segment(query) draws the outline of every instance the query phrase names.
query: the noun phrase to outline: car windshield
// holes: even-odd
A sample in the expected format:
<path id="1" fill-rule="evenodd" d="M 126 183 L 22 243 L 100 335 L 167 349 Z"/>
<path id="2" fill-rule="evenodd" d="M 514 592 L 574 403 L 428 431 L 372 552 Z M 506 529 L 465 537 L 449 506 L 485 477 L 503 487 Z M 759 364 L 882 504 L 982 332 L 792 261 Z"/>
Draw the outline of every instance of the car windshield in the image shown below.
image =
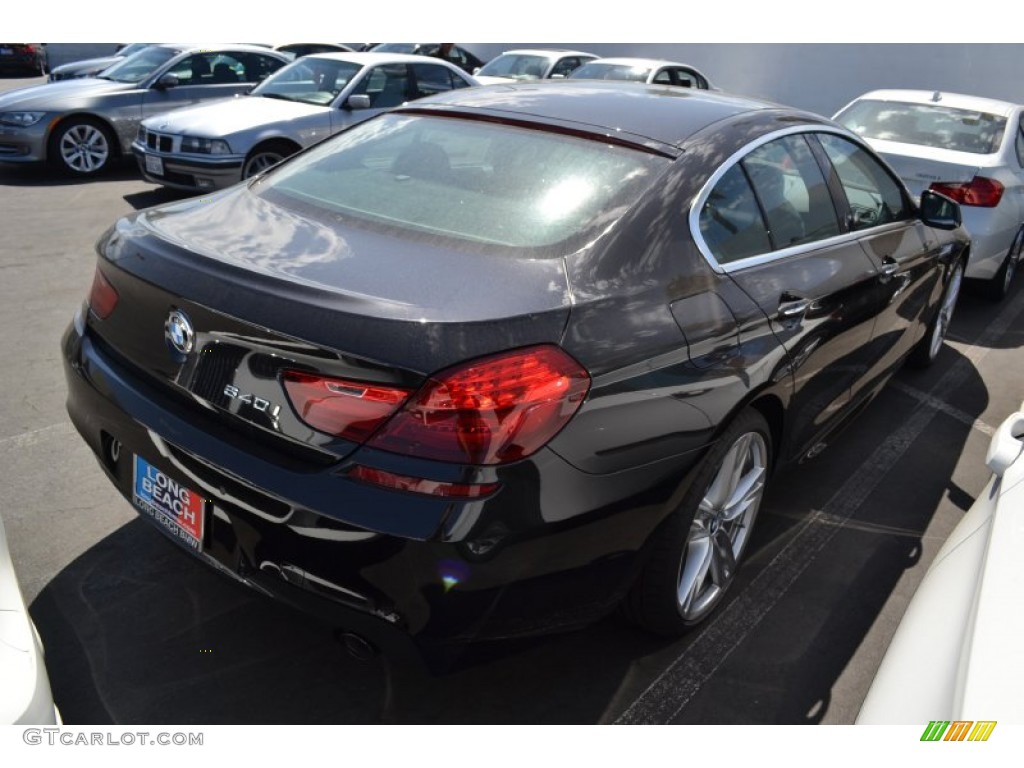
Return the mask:
<path id="1" fill-rule="evenodd" d="M 922 104 L 872 100 L 859 100 L 835 117 L 838 122 L 865 138 L 928 146 L 976 154 L 990 154 L 996 152 L 1001 144 L 1006 124 L 1006 117 L 978 111 L 954 108 L 935 104 Z"/>
<path id="2" fill-rule="evenodd" d="M 596 62 L 589 62 L 572 72 L 569 77 L 573 79 L 595 79 L 646 82 L 651 71 L 650 67 L 639 65 L 616 64 Z"/>
<path id="3" fill-rule="evenodd" d="M 320 105 L 329 104 L 362 68 L 359 64 L 313 57 L 303 57 L 283 67 L 253 90 L 252 95 Z"/>
<path id="4" fill-rule="evenodd" d="M 478 75 L 514 78 L 518 80 L 541 79 L 548 67 L 548 59 L 538 55 L 506 53 L 499 56 L 481 68 Z"/>
<path id="5" fill-rule="evenodd" d="M 128 57 L 152 45 L 152 43 L 134 43 L 126 46 L 119 51 L 118 51 L 116 55 L 122 57 Z"/>
<path id="6" fill-rule="evenodd" d="M 153 75 L 159 69 L 181 52 L 181 50 L 159 46 L 150 46 L 126 58 L 105 70 L 100 74 L 103 79 L 126 83 L 139 83 Z"/>
<path id="7" fill-rule="evenodd" d="M 336 220 L 402 234 L 518 248 L 543 248 L 571 240 L 581 246 L 612 225 L 643 193 L 669 162 L 666 158 L 584 138 L 481 121 L 390 113 L 359 125 L 310 150 L 262 178 L 252 191 L 278 204 L 316 218 Z"/>

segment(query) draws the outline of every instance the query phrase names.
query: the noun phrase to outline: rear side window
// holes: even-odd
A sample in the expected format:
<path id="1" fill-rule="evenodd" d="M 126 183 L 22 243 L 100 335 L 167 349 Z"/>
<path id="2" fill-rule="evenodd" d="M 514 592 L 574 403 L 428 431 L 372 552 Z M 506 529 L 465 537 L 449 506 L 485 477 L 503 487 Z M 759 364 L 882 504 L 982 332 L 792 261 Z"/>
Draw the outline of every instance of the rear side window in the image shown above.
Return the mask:
<path id="1" fill-rule="evenodd" d="M 900 186 L 876 159 L 855 143 L 837 135 L 821 133 L 819 140 L 835 169 L 847 198 L 850 208 L 850 228 L 855 231 L 908 218 L 910 214 L 910 209 Z"/>
<path id="2" fill-rule="evenodd" d="M 840 234 L 839 221 L 823 173 L 803 135 L 789 135 L 757 147 L 727 171 L 713 188 L 702 208 L 698 220 L 701 234 L 716 261 L 722 264 L 828 238 Z"/>
<path id="3" fill-rule="evenodd" d="M 412 98 L 421 98 L 465 86 L 466 82 L 446 67 L 434 64 L 412 64 L 412 68 L 416 83 L 416 88 Z"/>

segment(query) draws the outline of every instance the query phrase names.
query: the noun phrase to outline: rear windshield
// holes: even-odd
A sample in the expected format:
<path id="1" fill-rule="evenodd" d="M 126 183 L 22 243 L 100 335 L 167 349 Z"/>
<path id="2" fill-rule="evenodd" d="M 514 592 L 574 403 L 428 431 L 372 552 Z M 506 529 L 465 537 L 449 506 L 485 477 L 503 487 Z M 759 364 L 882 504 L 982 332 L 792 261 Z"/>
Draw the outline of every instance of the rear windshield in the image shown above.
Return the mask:
<path id="1" fill-rule="evenodd" d="M 872 100 L 860 100 L 835 117 L 837 121 L 865 138 L 928 146 L 977 154 L 990 154 L 996 152 L 1001 144 L 1006 124 L 1006 117 L 983 112 L 949 107 L 938 104 L 922 104 Z"/>
<path id="2" fill-rule="evenodd" d="M 578 239 L 581 244 L 612 225 L 666 167 L 668 159 L 633 149 L 545 131 L 474 120 L 390 113 L 356 126 L 279 167 L 253 187 L 254 192 L 286 207 L 295 206 L 342 220 L 477 243 L 518 248 L 541 248 Z"/>
<path id="3" fill-rule="evenodd" d="M 504 77 L 522 80 L 539 79 L 543 77 L 549 65 L 549 59 L 543 56 L 528 54 L 508 54 L 500 55 L 481 68 L 477 75 Z"/>

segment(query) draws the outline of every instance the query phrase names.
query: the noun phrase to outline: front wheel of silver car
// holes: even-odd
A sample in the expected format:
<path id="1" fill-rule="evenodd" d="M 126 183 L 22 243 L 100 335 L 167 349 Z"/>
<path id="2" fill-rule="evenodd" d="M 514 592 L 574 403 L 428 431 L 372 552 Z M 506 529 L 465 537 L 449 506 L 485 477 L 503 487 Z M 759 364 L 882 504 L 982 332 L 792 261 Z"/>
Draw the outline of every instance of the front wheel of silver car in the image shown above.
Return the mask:
<path id="1" fill-rule="evenodd" d="M 272 142 L 257 147 L 247 158 L 243 166 L 242 179 L 248 179 L 267 170 L 295 152 L 296 148 L 282 142 Z"/>
<path id="2" fill-rule="evenodd" d="M 59 124 L 51 140 L 51 158 L 63 172 L 77 176 L 91 176 L 100 173 L 109 166 L 114 154 L 113 141 L 107 129 L 98 122 L 83 118 L 70 118 Z"/>
<path id="3" fill-rule="evenodd" d="M 738 565 L 748 545 L 766 487 L 771 464 L 772 442 L 768 424 L 758 411 L 750 409 L 740 414 L 725 431 L 701 463 L 680 505 L 656 533 L 650 556 L 623 604 L 623 613 L 636 624 L 657 634 L 673 636 L 704 620 L 721 604 L 735 576 Z"/>

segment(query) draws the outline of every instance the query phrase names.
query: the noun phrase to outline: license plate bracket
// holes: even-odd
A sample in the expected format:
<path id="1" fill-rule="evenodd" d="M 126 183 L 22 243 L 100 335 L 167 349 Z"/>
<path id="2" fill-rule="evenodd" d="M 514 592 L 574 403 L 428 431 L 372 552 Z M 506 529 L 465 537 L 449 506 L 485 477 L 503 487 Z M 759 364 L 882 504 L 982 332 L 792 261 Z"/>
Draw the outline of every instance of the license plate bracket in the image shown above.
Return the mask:
<path id="1" fill-rule="evenodd" d="M 206 500 L 197 493 L 174 480 L 141 457 L 135 455 L 133 465 L 133 488 L 132 499 L 134 507 L 163 527 L 169 535 L 197 552 L 201 552 L 205 528 Z"/>

